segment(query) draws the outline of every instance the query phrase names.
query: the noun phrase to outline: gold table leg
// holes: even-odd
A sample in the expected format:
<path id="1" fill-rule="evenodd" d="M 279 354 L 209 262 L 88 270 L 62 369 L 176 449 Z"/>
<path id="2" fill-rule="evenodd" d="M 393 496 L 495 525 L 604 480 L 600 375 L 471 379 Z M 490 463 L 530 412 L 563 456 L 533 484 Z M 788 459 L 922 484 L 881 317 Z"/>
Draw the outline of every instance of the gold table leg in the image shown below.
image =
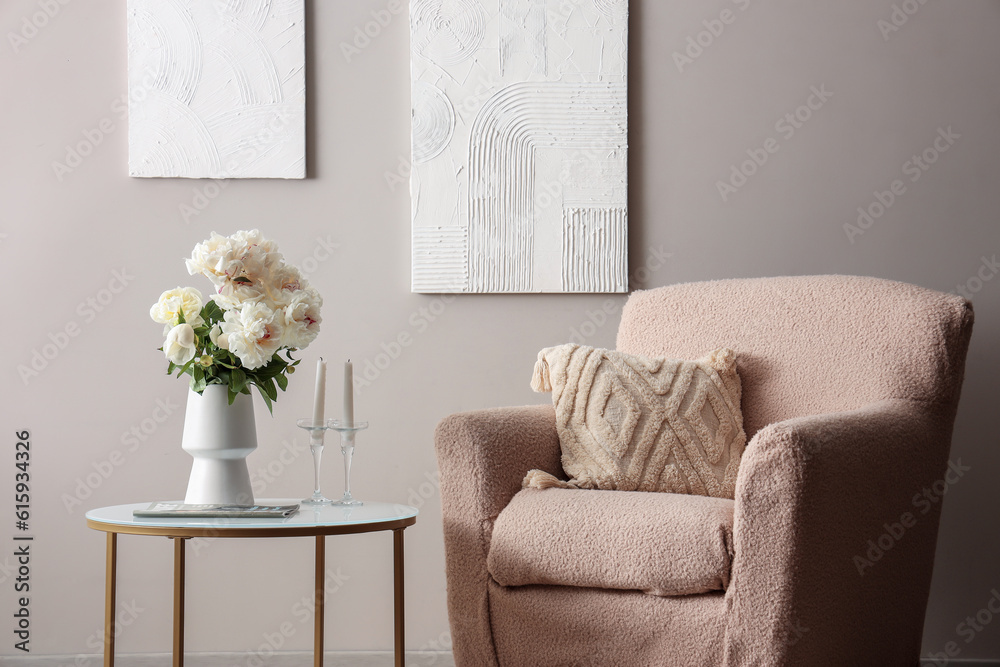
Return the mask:
<path id="1" fill-rule="evenodd" d="M 174 542 L 174 595 L 173 618 L 173 667 L 183 667 L 184 657 L 184 617 L 185 595 L 185 538 L 173 538 Z"/>
<path id="2" fill-rule="evenodd" d="M 325 536 L 319 534 L 316 538 L 314 601 L 315 606 L 314 621 L 314 667 L 323 667 L 324 651 L 324 642 L 325 590 Z"/>
<path id="3" fill-rule="evenodd" d="M 404 553 L 403 528 L 393 530 L 394 548 L 394 631 L 395 667 L 404 667 L 405 657 L 404 616 Z"/>
<path id="4" fill-rule="evenodd" d="M 107 532 L 106 582 L 106 605 L 104 623 L 104 667 L 114 667 L 115 641 L 116 574 L 117 550 L 117 533 Z"/>

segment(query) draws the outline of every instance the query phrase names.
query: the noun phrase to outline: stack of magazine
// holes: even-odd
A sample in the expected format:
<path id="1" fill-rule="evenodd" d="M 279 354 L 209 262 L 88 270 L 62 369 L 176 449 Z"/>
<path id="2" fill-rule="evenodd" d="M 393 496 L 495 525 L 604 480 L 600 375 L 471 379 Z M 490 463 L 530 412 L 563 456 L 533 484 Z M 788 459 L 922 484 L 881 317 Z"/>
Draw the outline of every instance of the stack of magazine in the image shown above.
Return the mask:
<path id="1" fill-rule="evenodd" d="M 145 509 L 135 509 L 132 516 L 142 518 L 205 518 L 209 517 L 238 518 L 286 518 L 299 510 L 299 504 L 287 505 L 254 505 L 250 506 L 215 504 L 186 504 L 178 502 L 155 502 Z"/>

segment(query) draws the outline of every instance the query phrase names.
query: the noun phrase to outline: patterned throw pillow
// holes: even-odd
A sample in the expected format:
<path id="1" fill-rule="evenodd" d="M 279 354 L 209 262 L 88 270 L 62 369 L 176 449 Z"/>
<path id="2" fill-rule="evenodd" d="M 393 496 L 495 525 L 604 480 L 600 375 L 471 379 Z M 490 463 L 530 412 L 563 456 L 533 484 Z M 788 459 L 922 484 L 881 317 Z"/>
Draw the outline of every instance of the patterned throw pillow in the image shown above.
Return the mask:
<path id="1" fill-rule="evenodd" d="M 537 392 L 552 391 L 564 471 L 572 478 L 566 483 L 543 471 L 531 470 L 524 480 L 524 487 L 544 488 L 551 487 L 633 491 L 657 491 L 733 498 L 738 467 L 746 441 L 740 407 L 741 387 L 733 351 L 721 348 L 695 361 L 644 358 L 613 351 L 569 344 L 540 351 L 531 386 Z"/>

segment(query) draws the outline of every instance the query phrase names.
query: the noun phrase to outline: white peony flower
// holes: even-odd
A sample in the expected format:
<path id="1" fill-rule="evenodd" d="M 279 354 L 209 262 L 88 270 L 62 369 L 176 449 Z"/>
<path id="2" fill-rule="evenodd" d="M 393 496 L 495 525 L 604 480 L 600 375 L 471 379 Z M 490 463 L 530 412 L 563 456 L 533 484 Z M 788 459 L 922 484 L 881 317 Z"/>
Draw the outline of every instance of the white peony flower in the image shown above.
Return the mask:
<path id="1" fill-rule="evenodd" d="M 182 323 L 172 328 L 167 335 L 163 348 L 164 353 L 167 359 L 177 365 L 182 366 L 192 359 L 196 352 L 196 344 L 194 330 L 190 324 Z"/>
<path id="2" fill-rule="evenodd" d="M 209 240 L 196 246 L 187 262 L 188 273 L 205 275 L 215 284 L 219 293 L 225 300 L 221 305 L 225 308 L 239 307 L 245 301 L 252 300 L 265 293 L 266 287 L 271 281 L 274 272 L 284 265 L 275 243 L 264 238 L 258 230 L 237 232 L 229 237 L 223 237 L 214 232 Z"/>
<path id="3" fill-rule="evenodd" d="M 231 239 L 212 232 L 210 239 L 195 246 L 190 259 L 186 260 L 186 265 L 190 275 L 200 274 L 206 276 L 218 287 L 222 287 L 242 268 L 239 251 Z"/>
<path id="4" fill-rule="evenodd" d="M 222 333 L 221 325 L 217 324 L 212 327 L 209 333 L 209 335 L 211 342 L 221 349 L 228 350 L 228 336 Z"/>
<path id="5" fill-rule="evenodd" d="M 155 322 L 165 324 L 164 335 L 173 327 L 179 324 L 179 316 L 182 311 L 186 322 L 194 327 L 200 326 L 205 323 L 200 313 L 203 305 L 203 297 L 200 291 L 194 288 L 178 288 L 163 292 L 158 301 L 150 310 L 150 316 Z"/>
<path id="6" fill-rule="evenodd" d="M 240 360 L 244 368 L 251 370 L 264 366 L 282 346 L 283 318 L 281 311 L 276 312 L 262 302 L 245 303 L 239 310 L 226 310 L 224 322 L 221 323 L 222 333 L 227 336 L 228 347 Z"/>
<path id="7" fill-rule="evenodd" d="M 283 307 L 290 304 L 293 296 L 304 290 L 311 289 L 308 283 L 297 268 L 293 266 L 283 264 L 274 269 L 268 282 L 263 285 L 268 299 L 273 303 Z"/>
<path id="8" fill-rule="evenodd" d="M 261 301 L 266 297 L 265 293 L 255 285 L 250 285 L 243 283 L 229 282 L 222 286 L 217 294 L 211 298 L 224 310 L 240 309 L 245 303 Z"/>
<path id="9" fill-rule="evenodd" d="M 255 283 L 264 283 L 269 281 L 272 271 L 282 263 L 282 256 L 277 250 L 277 245 L 272 241 L 265 239 L 259 230 L 238 231 L 230 237 L 242 263 L 242 275 Z"/>
<path id="10" fill-rule="evenodd" d="M 283 346 L 298 349 L 303 349 L 313 342 L 320 332 L 320 325 L 322 321 L 320 310 L 322 299 L 314 287 L 294 292 L 283 311 L 284 321 Z"/>

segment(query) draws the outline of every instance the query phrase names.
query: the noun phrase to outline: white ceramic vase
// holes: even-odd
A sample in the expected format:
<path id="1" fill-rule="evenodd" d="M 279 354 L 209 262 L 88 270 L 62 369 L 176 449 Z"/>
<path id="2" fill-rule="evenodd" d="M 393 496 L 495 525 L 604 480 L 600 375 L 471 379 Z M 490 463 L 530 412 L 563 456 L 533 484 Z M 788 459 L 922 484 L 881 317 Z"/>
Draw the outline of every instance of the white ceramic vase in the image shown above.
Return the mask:
<path id="1" fill-rule="evenodd" d="M 254 501 L 246 459 L 257 447 L 253 402 L 250 395 L 239 394 L 231 406 L 228 402 L 228 387 L 224 385 L 208 385 L 201 396 L 193 391 L 189 392 L 181 447 L 194 458 L 185 499 L 187 504 L 224 504 L 253 505 Z"/>

